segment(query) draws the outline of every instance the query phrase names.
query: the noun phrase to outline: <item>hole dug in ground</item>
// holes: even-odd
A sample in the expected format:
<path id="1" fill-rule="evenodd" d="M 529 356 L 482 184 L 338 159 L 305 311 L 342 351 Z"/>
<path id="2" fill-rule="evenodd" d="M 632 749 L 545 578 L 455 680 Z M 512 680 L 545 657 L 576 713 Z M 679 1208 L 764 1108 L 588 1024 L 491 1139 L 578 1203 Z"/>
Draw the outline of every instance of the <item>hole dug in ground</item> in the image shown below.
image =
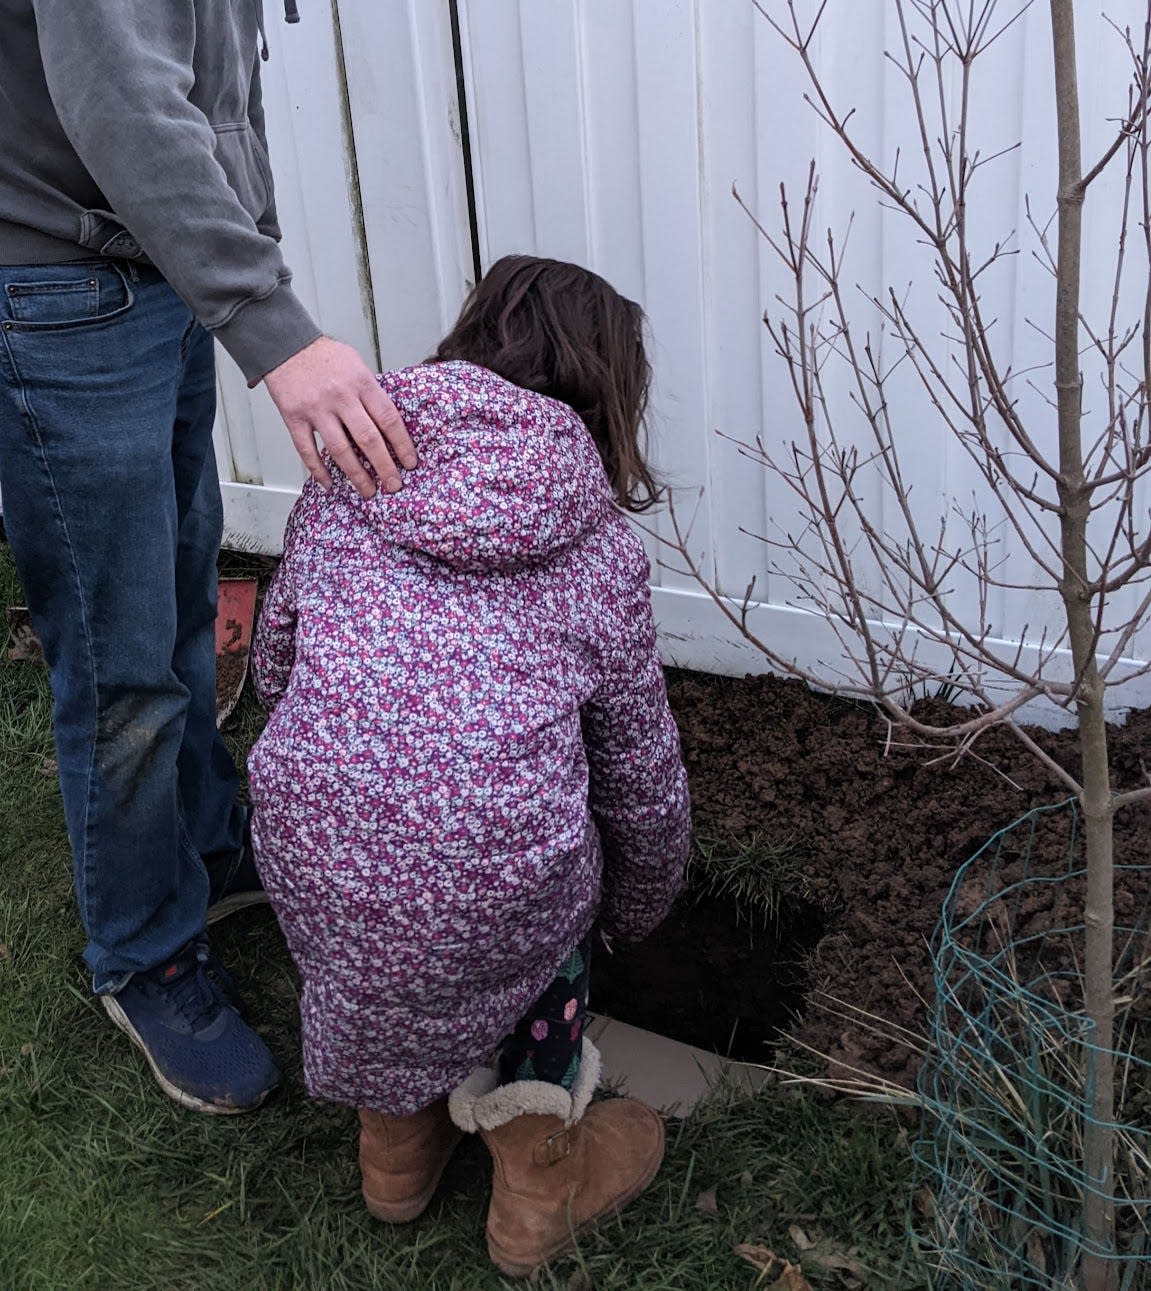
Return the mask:
<path id="1" fill-rule="evenodd" d="M 824 917 L 815 905 L 800 901 L 783 901 L 772 914 L 743 910 L 731 895 L 694 894 L 689 890 L 658 930 L 640 945 L 614 944 L 612 953 L 599 946 L 591 970 L 591 1007 L 595 1012 L 738 1061 L 770 1062 L 778 1036 L 801 1014 L 807 982 L 806 960 L 824 932 Z"/>

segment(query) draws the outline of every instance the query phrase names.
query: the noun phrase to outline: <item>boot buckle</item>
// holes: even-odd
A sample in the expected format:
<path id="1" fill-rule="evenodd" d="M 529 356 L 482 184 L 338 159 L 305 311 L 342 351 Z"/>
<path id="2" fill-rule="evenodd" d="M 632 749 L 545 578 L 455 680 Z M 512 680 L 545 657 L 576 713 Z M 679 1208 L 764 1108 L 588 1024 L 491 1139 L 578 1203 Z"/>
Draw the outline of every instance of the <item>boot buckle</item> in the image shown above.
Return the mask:
<path id="1" fill-rule="evenodd" d="M 537 1147 L 536 1156 L 538 1164 L 550 1166 L 558 1163 L 570 1155 L 571 1147 L 569 1132 L 566 1128 L 549 1136 Z"/>

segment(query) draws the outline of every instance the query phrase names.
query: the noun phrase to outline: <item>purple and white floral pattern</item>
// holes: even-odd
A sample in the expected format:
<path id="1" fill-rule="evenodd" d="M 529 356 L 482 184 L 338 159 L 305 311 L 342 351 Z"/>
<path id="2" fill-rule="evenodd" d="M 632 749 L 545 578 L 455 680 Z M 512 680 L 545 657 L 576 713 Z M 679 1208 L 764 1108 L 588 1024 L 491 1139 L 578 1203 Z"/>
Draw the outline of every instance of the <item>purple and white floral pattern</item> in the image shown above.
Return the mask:
<path id="1" fill-rule="evenodd" d="M 421 458 L 399 494 L 362 499 L 336 469 L 330 494 L 309 481 L 289 521 L 284 557 L 263 608 L 252 657 L 256 687 L 273 713 L 249 760 L 258 866 L 301 974 L 305 1078 L 313 1095 L 397 1115 L 416 1111 L 455 1086 L 514 1028 L 597 918 L 608 934 L 642 938 L 663 918 L 681 883 L 691 829 L 686 781 L 657 654 L 643 547 L 614 506 L 599 456 L 583 423 L 567 405 L 521 389 L 474 365 L 456 362 L 405 369 L 381 379 L 412 434 Z"/>

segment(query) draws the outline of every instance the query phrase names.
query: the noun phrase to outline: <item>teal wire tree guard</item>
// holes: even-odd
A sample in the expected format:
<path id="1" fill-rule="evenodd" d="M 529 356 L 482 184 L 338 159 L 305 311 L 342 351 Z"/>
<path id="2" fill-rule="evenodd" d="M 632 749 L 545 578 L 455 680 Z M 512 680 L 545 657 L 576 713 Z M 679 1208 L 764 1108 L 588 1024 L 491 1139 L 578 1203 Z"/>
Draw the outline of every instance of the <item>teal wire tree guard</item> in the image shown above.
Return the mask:
<path id="1" fill-rule="evenodd" d="M 913 1147 L 930 1214 L 916 1235 L 942 1291 L 1013 1291 L 1017 1288 L 1078 1291 L 1077 1270 L 1086 1247 L 1080 1224 L 1084 1195 L 1099 1182 L 1085 1177 L 1082 1161 L 1083 1129 L 1091 1113 L 1094 1054 L 1091 1022 L 1083 1015 L 1081 977 L 1085 872 L 1076 799 L 1036 810 L 999 832 L 955 874 L 932 945 L 935 987 L 927 1056 L 918 1081 L 924 1114 L 922 1135 Z M 1116 865 L 1117 912 L 1115 937 L 1117 1146 L 1114 1185 L 1117 1251 L 1102 1253 L 1115 1262 L 1119 1291 L 1151 1291 L 1151 937 L 1147 896 L 1151 889 L 1151 842 L 1148 837 L 1149 865 Z M 1062 832 L 1066 859 L 1057 867 L 1036 865 L 1033 854 L 1037 833 Z"/>

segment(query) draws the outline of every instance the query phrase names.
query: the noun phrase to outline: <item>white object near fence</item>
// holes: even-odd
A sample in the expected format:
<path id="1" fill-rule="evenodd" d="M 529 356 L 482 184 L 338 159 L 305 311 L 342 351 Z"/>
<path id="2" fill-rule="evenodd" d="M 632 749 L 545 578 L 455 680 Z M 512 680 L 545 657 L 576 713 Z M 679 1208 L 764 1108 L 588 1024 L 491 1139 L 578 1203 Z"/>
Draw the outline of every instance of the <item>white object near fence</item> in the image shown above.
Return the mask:
<path id="1" fill-rule="evenodd" d="M 482 266 L 511 251 L 549 255 L 585 263 L 643 305 L 650 319 L 654 367 L 653 457 L 682 500 L 701 494 L 692 542 L 725 594 L 739 599 L 755 578 L 752 618 L 757 632 L 809 667 L 839 654 L 826 624 L 797 608 L 794 589 L 768 566 L 779 562 L 754 535 L 794 533 L 800 523 L 787 487 L 741 456 L 737 440 L 782 441 L 802 433 L 788 377 L 760 320 L 788 284 L 773 254 L 732 194 L 733 185 L 767 228 L 778 229 L 781 181 L 798 202 L 811 158 L 820 173 L 818 226 L 852 234 L 846 279 L 865 296 L 894 286 L 930 321 L 935 284 L 906 220 L 883 208 L 805 100 L 804 70 L 750 0 L 458 0 L 459 64 L 474 176 L 476 237 Z M 327 329 L 395 367 L 422 358 L 451 320 L 474 275 L 449 2 L 338 0 L 331 9 L 309 6 L 302 27 L 276 33 L 267 94 L 269 126 L 289 255 L 304 297 Z M 984 156 L 1023 142 L 996 162 L 971 211 L 977 239 L 1025 246 L 988 280 L 985 301 L 1002 363 L 1020 371 L 1046 360 L 1054 294 L 1050 277 L 1028 252 L 1026 202 L 1042 224 L 1054 210 L 1055 150 L 1047 8 L 1034 4 L 988 57 L 973 99 L 972 134 Z M 903 78 L 883 53 L 897 42 L 894 6 L 879 0 L 831 0 L 815 49 L 815 60 L 839 108 L 855 108 L 859 137 L 882 159 L 915 145 Z M 300 469 L 267 401 L 225 375 L 218 447 L 228 501 L 231 542 L 274 550 Z M 726 674 L 760 670 L 764 663 L 688 577 L 659 563 L 660 545 L 651 539 L 655 609 L 668 662 Z M 896 416 L 899 445 L 920 515 L 939 517 L 949 500 L 978 502 L 985 485 L 910 379 Z M 1084 156 L 1098 155 L 1124 109 L 1129 59 L 1118 38 L 1092 11 L 1080 20 Z M 1037 644 L 1061 623 L 1058 601 L 1037 593 L 999 593 L 989 611 L 998 638 Z M 1115 240 L 1108 234 L 1085 246 L 1084 309 L 1097 312 L 1110 297 Z M 1051 371 L 1039 368 L 1013 392 L 1055 439 L 1054 413 L 1041 413 Z M 1086 215 L 1117 208 L 1117 177 L 1092 188 Z M 1026 553 L 1004 533 L 1001 554 L 1022 584 L 1028 581 Z M 1151 703 L 1151 688 L 1139 679 L 1123 695 L 1124 705 Z M 832 400 L 847 401 L 847 372 L 831 379 Z M 1135 640 L 1133 666 L 1151 652 L 1146 635 Z M 876 523 L 883 522 L 885 498 L 871 498 Z M 1111 608 L 1118 615 L 1134 613 L 1134 599 Z M 666 516 L 651 524 L 666 537 Z"/>

